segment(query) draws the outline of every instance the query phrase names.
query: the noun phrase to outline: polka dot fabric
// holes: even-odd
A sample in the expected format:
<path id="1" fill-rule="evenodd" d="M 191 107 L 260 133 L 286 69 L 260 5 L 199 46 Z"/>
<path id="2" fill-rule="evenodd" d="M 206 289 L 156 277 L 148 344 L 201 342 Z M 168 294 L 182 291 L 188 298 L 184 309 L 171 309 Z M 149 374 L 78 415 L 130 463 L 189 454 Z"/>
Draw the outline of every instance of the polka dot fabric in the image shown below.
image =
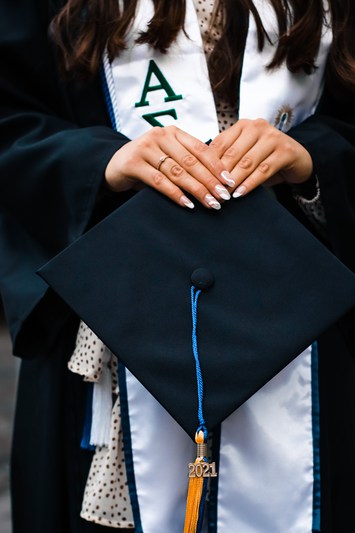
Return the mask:
<path id="1" fill-rule="evenodd" d="M 82 504 L 81 517 L 88 521 L 118 529 L 133 529 L 134 525 L 129 495 L 123 448 L 120 406 L 118 391 L 118 381 L 117 358 L 112 355 L 108 364 L 111 375 L 112 393 L 114 403 L 111 418 L 110 441 L 108 446 L 97 446 L 93 458 L 85 490 Z M 102 374 L 105 346 L 83 321 L 81 322 L 78 331 L 75 350 L 68 364 L 70 370 L 83 376 L 85 381 L 98 382 Z"/>
<path id="2" fill-rule="evenodd" d="M 221 11 L 215 12 L 213 0 L 194 0 L 194 3 L 200 27 L 204 50 L 207 60 L 221 36 L 222 30 L 222 15 Z M 220 132 L 224 131 L 233 125 L 238 119 L 238 110 L 230 107 L 230 105 L 215 97 L 215 101 L 219 130 Z"/>
<path id="3" fill-rule="evenodd" d="M 134 525 L 128 490 L 126 472 L 123 449 L 123 440 L 120 419 L 120 407 L 119 398 L 117 397 L 112 413 L 110 447 L 97 447 L 92 462 L 85 490 L 82 506 L 81 517 L 89 521 L 106 526 L 119 529 L 124 528 L 133 529 Z"/>
<path id="4" fill-rule="evenodd" d="M 79 328 L 77 336 L 75 349 L 68 363 L 68 368 L 73 372 L 83 376 L 85 381 L 96 382 L 101 378 L 103 358 L 105 350 L 105 346 L 90 329 L 84 322 L 81 322 Z"/>

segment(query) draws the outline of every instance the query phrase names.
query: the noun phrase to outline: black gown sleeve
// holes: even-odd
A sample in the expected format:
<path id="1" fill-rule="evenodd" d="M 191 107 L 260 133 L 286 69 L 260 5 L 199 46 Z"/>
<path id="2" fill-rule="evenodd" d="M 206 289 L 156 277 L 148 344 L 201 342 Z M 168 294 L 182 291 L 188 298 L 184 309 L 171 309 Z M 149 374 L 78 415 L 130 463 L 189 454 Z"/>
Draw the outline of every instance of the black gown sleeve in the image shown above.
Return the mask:
<path id="1" fill-rule="evenodd" d="M 319 179 L 321 199 L 325 210 L 328 237 L 331 249 L 348 267 L 355 271 L 355 248 L 353 244 L 355 231 L 355 94 L 338 86 L 331 89 L 326 85 L 323 97 L 315 114 L 302 123 L 290 130 L 288 134 L 303 145 L 308 151 L 313 159 L 314 169 Z"/>
<path id="2" fill-rule="evenodd" d="M 48 291 L 47 287 L 35 273 L 38 268 L 84 232 L 90 221 L 104 177 L 104 170 L 111 157 L 128 139 L 112 130 L 109 124 L 99 78 L 85 82 L 64 81 L 58 70 L 54 47 L 48 35 L 48 25 L 54 11 L 49 0 L 16 1 L 3 0 L 1 8 L 0 30 L 0 287 L 16 356 L 28 357 L 42 355 L 48 352 L 70 312 Z"/>
<path id="3" fill-rule="evenodd" d="M 326 84 L 323 96 L 315 114 L 291 130 L 287 133 L 303 145 L 309 152 L 313 160 L 314 168 L 319 180 L 321 198 L 325 213 L 327 228 L 327 239 L 325 243 L 340 260 L 355 273 L 355 248 L 354 244 L 355 228 L 355 94 L 350 89 L 346 89 L 335 82 Z M 350 353 L 355 357 L 355 308 L 339 322 L 339 327 Z M 290 202 L 286 202 L 289 208 Z"/>

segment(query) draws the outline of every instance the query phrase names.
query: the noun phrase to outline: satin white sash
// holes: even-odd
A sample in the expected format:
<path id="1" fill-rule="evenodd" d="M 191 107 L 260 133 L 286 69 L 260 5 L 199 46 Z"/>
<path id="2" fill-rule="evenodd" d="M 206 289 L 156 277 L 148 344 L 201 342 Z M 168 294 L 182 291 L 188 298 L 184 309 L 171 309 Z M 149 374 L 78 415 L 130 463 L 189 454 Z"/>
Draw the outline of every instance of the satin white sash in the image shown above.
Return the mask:
<path id="1" fill-rule="evenodd" d="M 218 532 L 259 533 L 308 533 L 312 532 L 313 508 L 313 456 L 312 423 L 311 348 L 309 347 L 235 412 L 222 424 L 220 454 L 218 501 Z"/>
<path id="2" fill-rule="evenodd" d="M 312 529 L 313 465 L 311 375 L 311 348 L 307 349 L 300 355 L 227 419 L 222 423 L 218 485 L 217 533 L 310 533 Z M 187 464 L 194 459 L 195 446 L 191 439 L 165 410 L 135 378 L 130 372 L 126 371 L 127 396 L 135 486 L 139 507 L 141 525 L 143 533 L 182 533 L 187 489 Z M 206 520 L 204 532 L 208 529 Z"/>
<path id="3" fill-rule="evenodd" d="M 271 61 L 275 52 L 275 45 L 265 40 L 265 45 L 262 52 L 258 51 L 256 26 L 254 18 L 250 15 L 249 30 L 245 48 L 240 87 L 240 97 L 239 114 L 240 118 L 263 118 L 285 132 L 292 126 L 296 125 L 314 113 L 322 92 L 325 66 L 332 39 L 332 30 L 326 23 L 323 27 L 323 33 L 316 61 L 317 68 L 311 76 L 302 72 L 295 74 L 291 73 L 286 67 L 270 71 L 265 68 Z M 278 33 L 276 15 L 268 0 L 253 0 L 273 43 L 277 43 Z"/>

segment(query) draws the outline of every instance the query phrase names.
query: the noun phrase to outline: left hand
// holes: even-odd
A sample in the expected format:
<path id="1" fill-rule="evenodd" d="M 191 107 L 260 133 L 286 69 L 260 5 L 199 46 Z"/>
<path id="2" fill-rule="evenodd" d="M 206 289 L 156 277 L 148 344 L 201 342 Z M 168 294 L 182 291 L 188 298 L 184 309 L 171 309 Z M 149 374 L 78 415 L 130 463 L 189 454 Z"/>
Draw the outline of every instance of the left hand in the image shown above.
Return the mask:
<path id="1" fill-rule="evenodd" d="M 209 149 L 215 151 L 217 156 L 221 158 L 223 165 L 230 173 L 236 184 L 233 196 L 237 197 L 245 195 L 258 186 L 263 184 L 271 186 L 284 181 L 289 183 L 298 184 L 305 182 L 311 177 L 313 170 L 312 158 L 306 149 L 296 141 L 274 127 L 264 119 L 249 120 L 241 119 L 227 130 L 221 133 L 211 142 Z"/>

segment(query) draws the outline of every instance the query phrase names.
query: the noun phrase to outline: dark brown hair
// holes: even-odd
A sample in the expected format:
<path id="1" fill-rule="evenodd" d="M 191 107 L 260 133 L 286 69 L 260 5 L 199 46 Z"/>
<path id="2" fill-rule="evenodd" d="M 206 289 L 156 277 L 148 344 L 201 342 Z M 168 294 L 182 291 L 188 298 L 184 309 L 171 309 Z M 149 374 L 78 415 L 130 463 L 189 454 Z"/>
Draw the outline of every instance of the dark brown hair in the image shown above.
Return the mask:
<path id="1" fill-rule="evenodd" d="M 98 69 L 105 46 L 111 60 L 126 47 L 125 39 L 135 15 L 137 0 L 123 0 L 120 9 L 118 0 L 69 0 L 54 18 L 51 25 L 51 33 L 61 52 L 62 65 L 66 71 L 78 74 L 95 74 Z M 248 27 L 248 16 L 251 11 L 256 23 L 259 50 L 263 49 L 266 40 L 270 40 L 259 14 L 251 0 L 218 0 L 214 14 L 221 10 L 222 24 L 223 29 L 222 34 L 209 59 L 209 70 L 213 90 L 221 97 L 235 105 L 244 48 Z M 303 71 L 307 74 L 312 73 L 316 67 L 315 61 L 319 46 L 325 16 L 323 0 L 269 0 L 276 14 L 279 31 L 279 42 L 269 68 L 276 68 L 285 63 L 291 72 Z M 337 77 L 346 85 L 355 88 L 355 49 L 353 32 L 355 19 L 351 9 L 351 0 L 329 0 L 333 37 L 328 66 L 333 76 Z M 155 11 L 146 31 L 141 33 L 137 42 L 149 44 L 155 49 L 165 54 L 184 26 L 186 0 L 153 0 Z"/>

